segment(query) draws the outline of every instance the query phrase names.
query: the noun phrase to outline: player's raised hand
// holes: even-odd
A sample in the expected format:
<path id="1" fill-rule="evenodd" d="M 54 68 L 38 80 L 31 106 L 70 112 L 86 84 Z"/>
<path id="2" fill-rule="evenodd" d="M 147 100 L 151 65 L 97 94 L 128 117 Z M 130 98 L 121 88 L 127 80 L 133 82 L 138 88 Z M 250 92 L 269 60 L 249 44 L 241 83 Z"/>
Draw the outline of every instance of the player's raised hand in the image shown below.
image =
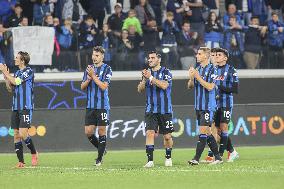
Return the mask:
<path id="1" fill-rule="evenodd" d="M 143 76 L 147 79 L 148 79 L 152 76 L 150 71 L 145 69 L 142 71 Z"/>
<path id="2" fill-rule="evenodd" d="M 93 78 L 95 77 L 95 72 L 93 67 L 89 66 L 87 68 L 87 72 L 90 77 Z"/>

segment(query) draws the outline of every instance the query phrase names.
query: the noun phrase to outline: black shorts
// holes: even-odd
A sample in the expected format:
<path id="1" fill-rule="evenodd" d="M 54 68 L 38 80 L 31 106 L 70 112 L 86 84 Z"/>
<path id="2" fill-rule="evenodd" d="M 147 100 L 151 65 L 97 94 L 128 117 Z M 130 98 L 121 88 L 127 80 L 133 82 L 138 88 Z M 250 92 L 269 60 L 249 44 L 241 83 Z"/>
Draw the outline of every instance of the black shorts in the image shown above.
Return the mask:
<path id="1" fill-rule="evenodd" d="M 30 128 L 32 117 L 32 110 L 14 110 L 16 111 L 12 111 L 11 120 L 11 128 L 13 129 L 26 128 Z"/>
<path id="2" fill-rule="evenodd" d="M 145 113 L 145 125 L 146 131 L 149 130 L 154 130 L 155 132 L 159 132 L 159 133 L 164 135 L 170 133 L 174 132 L 174 130 L 172 118 L 172 114 L 170 113 L 166 114 L 154 113 Z"/>
<path id="3" fill-rule="evenodd" d="M 93 125 L 98 126 L 108 126 L 109 124 L 109 114 L 107 110 L 103 109 L 86 109 L 85 122 L 85 126 Z"/>
<path id="4" fill-rule="evenodd" d="M 220 126 L 220 123 L 224 123 L 228 124 L 230 122 L 231 118 L 232 109 L 230 108 L 218 108 L 216 112 L 215 113 L 214 118 L 215 126 L 218 127 Z"/>
<path id="5" fill-rule="evenodd" d="M 214 113 L 213 111 L 205 110 L 196 110 L 196 114 L 197 118 L 198 126 L 211 126 L 213 119 L 213 113 Z"/>

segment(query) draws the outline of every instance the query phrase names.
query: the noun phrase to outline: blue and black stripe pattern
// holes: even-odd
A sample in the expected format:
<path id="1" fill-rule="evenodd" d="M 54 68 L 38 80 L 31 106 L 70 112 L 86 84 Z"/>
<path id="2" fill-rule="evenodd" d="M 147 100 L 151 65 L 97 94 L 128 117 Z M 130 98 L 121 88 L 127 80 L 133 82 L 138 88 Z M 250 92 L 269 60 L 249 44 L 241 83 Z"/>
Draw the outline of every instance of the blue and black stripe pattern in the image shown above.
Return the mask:
<path id="1" fill-rule="evenodd" d="M 214 89 L 210 91 L 205 88 L 195 79 L 194 78 L 195 96 L 195 109 L 198 110 L 206 110 L 215 111 L 216 107 L 216 100 L 215 91 Z M 215 80 L 217 73 L 216 67 L 212 64 L 210 63 L 204 67 L 201 66 L 201 64 L 198 65 L 196 69 L 203 80 L 210 83 L 215 83 Z"/>
<path id="2" fill-rule="evenodd" d="M 13 91 L 13 99 L 12 104 L 13 102 L 12 109 L 13 110 L 25 110 L 23 109 L 32 110 L 34 107 L 34 101 L 33 103 L 34 95 L 33 91 L 34 83 L 34 73 L 32 69 L 29 67 L 27 67 L 22 70 L 18 70 L 14 73 L 14 77 L 16 78 L 20 78 L 22 82 L 21 83 L 20 85 L 15 85 Z"/>
<path id="3" fill-rule="evenodd" d="M 108 88 L 105 90 L 104 91 L 99 88 L 97 84 L 93 81 L 91 81 L 88 86 L 87 89 L 87 103 L 86 108 L 89 109 L 102 109 L 109 110 L 110 108 L 109 97 L 108 92 Z M 103 64 L 99 67 L 95 67 L 93 64 L 92 66 L 94 69 L 95 73 L 99 79 L 99 80 L 103 82 L 107 82 L 109 85 L 111 80 L 112 72 L 111 67 L 106 64 Z M 87 80 L 87 71 L 85 71 L 84 74 L 83 78 L 83 82 Z"/>
<path id="4" fill-rule="evenodd" d="M 218 66 L 217 69 L 217 73 L 216 84 L 219 88 L 219 86 L 223 86 L 225 88 L 230 88 L 232 87 L 234 83 L 238 83 L 239 81 L 236 69 L 232 66 L 228 64 L 223 65 L 225 66 Z M 218 108 L 232 108 L 233 106 L 233 94 L 231 93 L 226 93 L 220 90 L 217 90 L 217 104 Z"/>
<path id="5" fill-rule="evenodd" d="M 168 82 L 169 86 L 164 90 L 160 88 L 155 85 L 152 85 L 149 80 L 146 83 L 146 93 L 147 97 L 146 102 L 146 112 L 149 113 L 159 113 L 163 114 L 168 113 L 172 113 L 171 91 L 172 85 L 172 74 L 169 69 L 165 68 L 166 67 L 162 67 L 157 71 L 152 71 L 151 69 L 151 75 L 155 78 L 159 80 L 163 80 Z"/>

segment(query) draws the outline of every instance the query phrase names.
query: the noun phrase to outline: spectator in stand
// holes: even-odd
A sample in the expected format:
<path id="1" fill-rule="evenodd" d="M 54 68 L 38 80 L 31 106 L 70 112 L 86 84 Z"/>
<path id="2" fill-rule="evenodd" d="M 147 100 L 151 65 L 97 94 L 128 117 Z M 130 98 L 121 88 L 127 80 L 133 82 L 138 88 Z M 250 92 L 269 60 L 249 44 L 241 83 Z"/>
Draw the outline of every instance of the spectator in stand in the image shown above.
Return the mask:
<path id="1" fill-rule="evenodd" d="M 268 39 L 269 51 L 268 56 L 269 62 L 268 60 L 269 66 L 267 67 L 272 68 L 278 68 L 283 67 L 283 63 L 281 60 L 283 56 L 282 54 L 283 44 L 284 29 L 284 25 L 283 23 L 279 21 L 278 13 L 276 12 L 272 12 L 272 19 L 268 21 Z"/>
<path id="2" fill-rule="evenodd" d="M 43 26 L 54 27 L 54 24 L 53 20 L 54 20 L 52 15 L 46 15 L 44 19 Z"/>
<path id="3" fill-rule="evenodd" d="M 222 46 L 223 38 L 223 29 L 219 21 L 215 12 L 210 12 L 206 23 L 205 24 L 205 32 L 204 37 L 205 45 L 209 48 L 221 47 Z"/>
<path id="4" fill-rule="evenodd" d="M 22 7 L 23 11 L 22 15 L 23 13 L 23 15 L 28 18 L 28 23 L 29 21 L 28 25 L 31 26 L 33 21 L 33 5 L 35 1 L 36 0 L 19 0 L 20 3 Z"/>
<path id="5" fill-rule="evenodd" d="M 202 0 L 204 6 L 207 10 L 208 11 L 208 15 L 209 17 L 210 12 L 214 12 L 218 18 L 220 14 L 220 12 L 219 7 L 220 9 L 220 4 L 219 0 Z M 207 18 L 207 17 L 205 18 L 206 20 Z M 204 16 L 202 17 L 204 18 Z"/>
<path id="6" fill-rule="evenodd" d="M 125 13 L 122 12 L 122 5 L 120 3 L 116 3 L 114 7 L 115 13 L 113 14 L 109 17 L 107 22 L 110 28 L 115 36 L 120 37 L 121 33 L 121 28 L 122 30 L 123 23 L 126 18 L 127 17 Z"/>
<path id="7" fill-rule="evenodd" d="M 64 25 L 60 27 L 60 32 L 58 36 L 58 40 L 60 47 L 61 50 L 66 50 L 70 49 L 70 48 L 72 44 L 73 35 L 72 24 L 72 20 L 70 17 L 69 19 L 65 19 L 64 21 Z"/>
<path id="8" fill-rule="evenodd" d="M 117 50 L 115 57 L 115 62 L 117 70 L 123 71 L 130 70 L 131 70 L 131 66 L 132 66 L 130 61 L 129 60 L 129 56 L 131 49 L 135 48 L 134 47 L 130 40 L 128 38 L 128 30 L 122 30 L 121 38 L 118 43 Z"/>
<path id="9" fill-rule="evenodd" d="M 243 27 L 237 22 L 237 18 L 235 15 L 231 15 L 229 19 L 229 25 L 224 27 L 225 30 L 224 35 L 224 48 L 227 49 L 230 55 L 229 58 L 229 64 L 233 66 L 238 69 L 243 68 L 244 68 L 243 57 L 244 48 L 243 33 Z"/>
<path id="10" fill-rule="evenodd" d="M 246 26 L 250 24 L 250 19 L 252 15 L 253 1 L 254 0 L 225 0 L 225 4 L 227 5 L 231 4 L 235 4 L 238 12 L 241 16 L 243 22 L 242 24 Z"/>
<path id="11" fill-rule="evenodd" d="M 64 5 L 63 3 L 62 15 L 62 19 L 64 20 L 71 17 L 73 25 L 75 24 L 75 28 L 76 27 L 83 21 L 84 17 L 86 14 L 85 10 L 83 9 L 79 0 L 65 0 Z"/>
<path id="12" fill-rule="evenodd" d="M 159 49 L 160 47 L 160 43 L 159 32 L 156 21 L 153 19 L 149 19 L 148 22 L 147 27 L 144 28 L 143 38 L 144 44 L 144 48 L 145 54 L 148 54 L 148 52 L 155 51 Z"/>
<path id="13" fill-rule="evenodd" d="M 252 0 L 252 5 L 253 3 L 252 10 L 252 16 L 257 17 L 259 18 L 260 24 L 260 25 L 264 25 L 267 19 L 267 7 L 265 3 L 265 0 Z"/>
<path id="14" fill-rule="evenodd" d="M 33 20 L 33 25 L 43 25 L 43 20 L 46 15 L 50 14 L 50 6 L 47 0 L 37 0 L 33 7 L 33 16 L 34 22 Z"/>
<path id="15" fill-rule="evenodd" d="M 186 0 L 189 1 L 185 4 L 188 6 L 189 6 L 190 12 L 189 10 L 186 16 L 188 19 L 191 25 L 191 31 L 194 31 L 198 33 L 199 35 L 200 44 L 203 44 L 204 37 L 205 21 L 206 17 L 204 20 L 202 13 L 204 4 L 203 6 L 203 4 L 202 0 Z"/>
<path id="16" fill-rule="evenodd" d="M 23 10 L 20 4 L 16 4 L 14 9 L 14 13 L 9 17 L 8 22 L 8 27 L 17 27 L 19 26 L 21 21 L 23 17 L 22 12 Z"/>
<path id="17" fill-rule="evenodd" d="M 260 58 L 262 50 L 262 39 L 264 36 L 266 32 L 267 27 L 263 27 L 259 25 L 259 18 L 257 17 L 251 17 L 251 22 L 249 26 L 247 28 L 245 32 L 244 55 L 244 61 L 248 69 L 255 69 L 259 67 Z"/>
<path id="18" fill-rule="evenodd" d="M 98 25 L 98 29 L 101 30 L 102 30 L 104 18 L 105 18 L 105 11 L 107 7 L 105 0 L 92 0 L 90 1 L 89 2 L 89 7 L 90 7 L 87 12 L 88 12 L 88 14 L 92 16 L 95 21 L 96 21 Z"/>
<path id="19" fill-rule="evenodd" d="M 128 38 L 131 42 L 133 45 L 133 47 L 130 52 L 129 56 L 129 61 L 130 61 L 132 66 L 131 67 L 132 70 L 137 70 L 143 67 L 140 65 L 144 64 L 144 55 L 142 49 L 144 45 L 143 39 L 142 36 L 137 33 L 136 30 L 135 26 L 130 25 L 128 28 Z"/>
<path id="20" fill-rule="evenodd" d="M 170 68 L 171 69 L 176 68 L 174 69 L 178 68 L 177 62 L 178 64 L 178 58 L 177 45 L 176 36 L 180 30 L 179 29 L 175 21 L 174 20 L 174 14 L 171 12 L 167 12 L 167 17 L 162 26 L 163 30 L 162 41 L 161 41 L 164 54 L 166 55 L 165 58 L 166 67 Z"/>
<path id="21" fill-rule="evenodd" d="M 190 29 L 190 23 L 187 21 L 185 21 L 182 26 L 182 30 L 181 31 L 178 35 L 177 39 L 178 49 L 180 57 L 181 65 L 183 70 L 187 70 L 191 67 L 195 67 L 196 62 L 195 53 L 198 43 L 198 33 L 196 32 L 191 32 Z"/>
<path id="22" fill-rule="evenodd" d="M 223 17 L 223 25 L 224 27 L 229 26 L 229 22 L 230 16 L 235 16 L 236 18 L 237 23 L 240 23 L 241 25 L 242 22 L 240 14 L 237 12 L 236 5 L 234 4 L 229 4 L 228 7 L 227 13 L 225 13 L 225 15 Z"/>
<path id="23" fill-rule="evenodd" d="M 94 21 L 92 16 L 87 16 L 84 22 L 81 24 L 80 29 L 80 34 L 79 38 L 80 44 L 80 49 L 88 49 L 93 47 L 97 45 L 96 39 L 97 33 L 98 35 L 98 30 L 95 25 L 95 21 Z"/>
<path id="24" fill-rule="evenodd" d="M 137 17 L 136 18 L 136 13 L 134 9 L 131 9 L 128 13 L 128 18 L 126 18 L 123 24 L 122 30 L 123 29 L 124 30 L 126 29 L 127 31 L 130 25 L 134 26 L 137 33 L 142 36 L 143 32 L 142 31 L 141 24 Z"/>
<path id="25" fill-rule="evenodd" d="M 14 6 L 19 2 L 16 0 L 0 0 L 0 21 L 3 25 L 4 26 L 8 25 L 6 24 L 7 20 L 13 13 Z"/>
<path id="26" fill-rule="evenodd" d="M 23 18 L 23 13 L 22 15 L 23 10 L 20 4 L 16 4 L 14 9 L 14 13 L 9 17 L 8 22 L 8 26 L 9 28 L 14 27 L 18 27 Z"/>
<path id="27" fill-rule="evenodd" d="M 284 1 L 282 0 L 266 0 L 266 4 L 268 9 L 268 20 L 271 20 L 272 18 L 272 13 L 278 14 L 277 15 L 280 22 L 283 22 L 283 16 L 282 9 L 284 6 Z"/>
<path id="28" fill-rule="evenodd" d="M 102 31 L 98 34 L 97 39 L 97 45 L 101 46 L 105 49 L 104 58 L 104 63 L 108 64 L 109 65 L 114 69 L 114 68 L 111 64 L 113 53 L 114 41 L 113 34 L 110 30 L 108 24 L 104 24 L 103 27 Z"/>
<path id="29" fill-rule="evenodd" d="M 135 9 L 137 16 L 137 17 L 139 20 L 142 26 L 143 31 L 145 26 L 146 27 L 147 27 L 147 23 L 149 19 L 155 19 L 155 14 L 151 6 L 147 1 L 148 0 L 139 0 L 139 5 L 136 6 Z"/>
<path id="30" fill-rule="evenodd" d="M 159 26 L 159 28 L 162 24 L 162 13 L 161 8 L 162 4 L 162 0 L 148 0 L 148 2 L 151 6 L 155 14 L 155 18 L 157 26 Z"/>
<path id="31" fill-rule="evenodd" d="M 29 26 L 28 18 L 27 17 L 23 17 L 20 23 L 20 26 Z"/>
<path id="32" fill-rule="evenodd" d="M 177 24 L 179 29 L 180 28 L 181 28 L 183 22 L 183 18 L 184 14 L 190 13 L 190 10 L 186 3 L 187 3 L 187 1 L 177 0 L 168 0 L 167 5 L 167 11 L 170 12 L 174 13 L 174 20 Z"/>

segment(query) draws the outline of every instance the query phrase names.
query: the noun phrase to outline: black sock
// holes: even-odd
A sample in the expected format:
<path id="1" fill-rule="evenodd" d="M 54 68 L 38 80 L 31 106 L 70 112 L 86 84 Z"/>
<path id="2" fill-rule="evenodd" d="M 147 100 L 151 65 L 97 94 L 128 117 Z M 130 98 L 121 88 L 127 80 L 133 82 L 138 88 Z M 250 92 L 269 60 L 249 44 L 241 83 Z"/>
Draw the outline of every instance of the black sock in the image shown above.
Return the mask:
<path id="1" fill-rule="evenodd" d="M 166 159 L 170 159 L 171 157 L 172 148 L 166 148 L 166 156 L 165 154 Z"/>
<path id="2" fill-rule="evenodd" d="M 221 135 L 220 145 L 219 152 L 220 156 L 223 156 L 224 150 L 227 149 L 228 137 L 228 133 L 226 132 L 222 132 Z"/>
<path id="3" fill-rule="evenodd" d="M 151 161 L 153 161 L 153 157 L 154 145 L 146 145 L 146 153 L 148 158 L 148 162 Z"/>
<path id="4" fill-rule="evenodd" d="M 196 152 L 194 159 L 197 161 L 199 161 L 200 158 L 205 147 L 207 139 L 207 135 L 205 134 L 200 134 L 199 137 L 199 139 L 197 143 Z"/>
<path id="5" fill-rule="evenodd" d="M 88 138 L 91 144 L 92 142 L 93 145 L 94 146 L 97 148 L 98 148 L 98 145 L 99 143 L 97 138 L 94 134 L 89 137 Z"/>
<path id="6" fill-rule="evenodd" d="M 103 136 L 99 136 L 98 152 L 98 160 L 101 161 L 106 147 L 106 137 L 104 134 Z"/>
<path id="7" fill-rule="evenodd" d="M 32 140 L 31 137 L 27 137 L 24 141 L 27 147 L 30 149 L 31 153 L 32 154 L 36 154 L 36 149 L 35 148 Z"/>
<path id="8" fill-rule="evenodd" d="M 232 144 L 231 139 L 232 138 L 228 137 L 227 150 L 228 151 L 231 153 L 234 151 L 234 148 Z"/>
<path id="9" fill-rule="evenodd" d="M 21 141 L 16 143 L 15 144 L 15 151 L 17 155 L 17 157 L 19 161 L 20 162 L 24 163 L 23 150 L 23 146 Z"/>
<path id="10" fill-rule="evenodd" d="M 218 147 L 217 143 L 213 135 L 209 135 L 211 136 L 208 136 L 207 141 L 207 143 L 210 148 L 212 152 L 212 154 L 214 154 L 215 158 L 219 160 L 221 159 L 219 154 Z M 211 156 L 213 157 L 213 155 Z"/>

